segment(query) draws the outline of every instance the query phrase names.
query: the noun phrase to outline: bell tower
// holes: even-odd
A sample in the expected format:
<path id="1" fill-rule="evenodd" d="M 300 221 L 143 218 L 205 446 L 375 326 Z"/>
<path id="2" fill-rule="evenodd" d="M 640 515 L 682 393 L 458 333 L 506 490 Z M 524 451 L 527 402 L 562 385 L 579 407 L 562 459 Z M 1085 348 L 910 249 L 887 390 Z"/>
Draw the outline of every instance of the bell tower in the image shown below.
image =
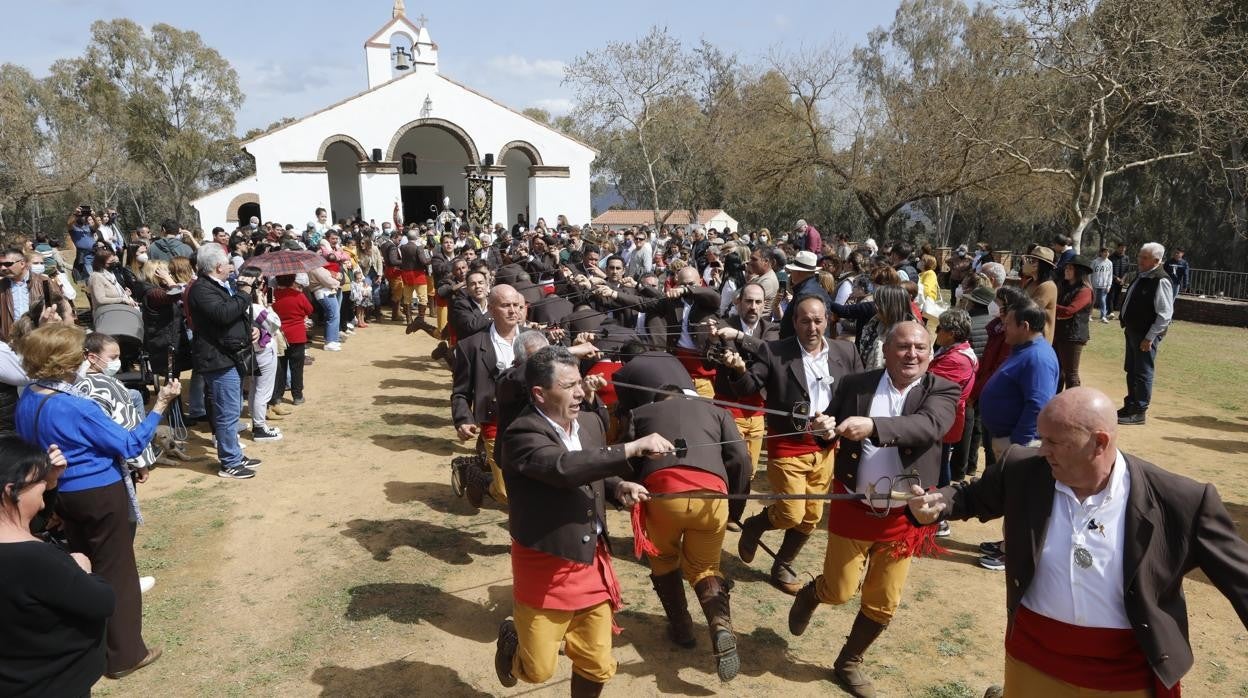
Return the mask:
<path id="1" fill-rule="evenodd" d="M 426 24 L 427 20 L 422 14 L 415 24 L 407 18 L 404 0 L 394 0 L 391 19 L 365 42 L 365 54 L 368 80 L 370 89 L 415 71 L 422 70 L 438 71 L 438 47 L 430 38 Z"/>

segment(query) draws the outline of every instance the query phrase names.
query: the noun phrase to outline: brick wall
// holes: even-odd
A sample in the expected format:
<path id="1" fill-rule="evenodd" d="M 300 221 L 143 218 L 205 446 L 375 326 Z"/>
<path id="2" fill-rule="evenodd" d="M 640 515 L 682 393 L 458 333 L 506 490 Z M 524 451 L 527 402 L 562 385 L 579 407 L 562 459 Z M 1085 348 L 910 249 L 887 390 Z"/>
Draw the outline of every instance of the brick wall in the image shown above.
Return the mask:
<path id="1" fill-rule="evenodd" d="M 1248 302 L 1183 295 L 1176 299 L 1174 317 L 1178 320 L 1207 324 L 1248 328 Z"/>

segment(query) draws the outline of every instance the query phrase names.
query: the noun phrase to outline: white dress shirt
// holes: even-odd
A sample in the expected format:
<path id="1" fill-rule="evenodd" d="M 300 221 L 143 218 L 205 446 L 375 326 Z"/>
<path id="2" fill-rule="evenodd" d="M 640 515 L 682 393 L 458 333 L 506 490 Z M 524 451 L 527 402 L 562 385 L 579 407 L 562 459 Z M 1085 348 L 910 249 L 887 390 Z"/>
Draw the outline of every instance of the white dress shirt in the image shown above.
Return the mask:
<path id="1" fill-rule="evenodd" d="M 555 430 L 566 450 L 570 452 L 576 451 L 580 451 L 582 448 L 579 436 L 579 420 L 573 420 L 571 432 L 565 431 L 563 427 L 551 419 L 540 409 L 535 408 L 538 412 Z"/>
<path id="2" fill-rule="evenodd" d="M 1118 451 L 1107 488 L 1080 503 L 1071 489 L 1063 483 L 1056 483 L 1052 507 L 1046 527 L 1043 547 L 1037 560 L 1035 577 L 1021 601 L 1028 609 L 1047 617 L 1076 626 L 1124 629 L 1132 627 L 1124 609 L 1123 542 L 1125 535 L 1125 512 L 1131 480 L 1123 455 Z M 1076 562 L 1076 552 L 1080 547 L 1088 553 L 1080 555 L 1085 561 L 1090 554 L 1090 566 L 1084 567 Z"/>
<path id="3" fill-rule="evenodd" d="M 497 364 L 500 372 L 512 366 L 514 362 L 514 349 L 512 340 L 508 340 L 500 336 L 495 325 L 491 323 L 489 330 L 491 340 L 496 354 Z"/>
<path id="4" fill-rule="evenodd" d="M 681 334 L 678 343 L 678 347 L 690 350 L 696 350 L 697 346 L 691 336 L 689 329 L 689 321 L 693 305 L 691 300 L 686 295 L 683 306 L 681 325 Z"/>
<path id="5" fill-rule="evenodd" d="M 829 347 L 826 339 L 821 339 L 821 345 L 819 350 L 813 354 L 808 352 L 799 344 L 802 355 L 803 368 L 809 401 L 809 416 L 813 417 L 821 413 L 828 407 L 832 394 L 832 386 L 834 379 L 830 374 L 829 363 Z"/>
<path id="6" fill-rule="evenodd" d="M 897 447 L 878 447 L 872 444 L 869 439 L 864 439 L 862 443 L 856 491 L 865 494 L 882 478 L 893 478 L 901 474 L 903 468 Z M 888 372 L 884 370 L 873 395 L 867 417 L 902 417 L 905 402 L 909 392 L 922 381 L 916 380 L 900 390 L 893 385 Z M 905 501 L 889 501 L 889 507 L 907 506 Z"/>

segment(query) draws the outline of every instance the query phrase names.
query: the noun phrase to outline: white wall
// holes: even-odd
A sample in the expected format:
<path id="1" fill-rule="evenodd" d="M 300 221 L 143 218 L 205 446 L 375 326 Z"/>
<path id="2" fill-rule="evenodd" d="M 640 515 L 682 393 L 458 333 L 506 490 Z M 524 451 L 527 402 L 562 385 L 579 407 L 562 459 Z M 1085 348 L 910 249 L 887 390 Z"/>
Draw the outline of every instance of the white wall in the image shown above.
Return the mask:
<path id="1" fill-rule="evenodd" d="M 506 176 L 506 182 L 505 187 L 500 187 L 497 181 L 495 187 L 495 196 L 505 196 L 505 219 L 493 221 L 503 223 L 508 229 L 516 223 L 517 214 L 527 214 L 526 208 L 529 204 L 530 187 L 529 182 L 529 169 L 532 164 L 528 156 L 518 149 L 511 149 L 504 157 L 502 164 L 505 168 Z"/>
<path id="2" fill-rule="evenodd" d="M 551 222 L 561 212 L 580 224 L 590 219 L 589 173 L 594 151 L 494 102 L 439 76 L 430 66 L 417 66 L 411 74 L 384 84 L 334 108 L 310 116 L 253 141 L 245 146 L 256 158 L 259 194 L 265 218 L 303 225 L 317 205 L 329 207 L 329 187 L 324 174 L 282 174 L 278 162 L 318 160 L 321 142 L 338 133 L 355 138 L 369 154 L 374 147 L 387 150 L 392 137 L 402 126 L 421 117 L 422 106 L 427 95 L 434 105 L 429 116 L 454 122 L 471 136 L 481 157 L 488 153 L 497 153 L 505 143 L 515 140 L 527 141 L 537 147 L 546 165 L 567 166 L 571 171 L 571 179 L 543 178 L 530 184 L 531 217 L 545 216 Z M 368 196 L 364 218 L 388 219 L 396 191 L 389 197 Z M 461 166 L 456 187 L 448 187 L 457 208 L 467 207 Z M 310 185 L 306 178 L 319 178 L 324 185 Z M 514 213 L 506 223 L 514 222 Z"/>

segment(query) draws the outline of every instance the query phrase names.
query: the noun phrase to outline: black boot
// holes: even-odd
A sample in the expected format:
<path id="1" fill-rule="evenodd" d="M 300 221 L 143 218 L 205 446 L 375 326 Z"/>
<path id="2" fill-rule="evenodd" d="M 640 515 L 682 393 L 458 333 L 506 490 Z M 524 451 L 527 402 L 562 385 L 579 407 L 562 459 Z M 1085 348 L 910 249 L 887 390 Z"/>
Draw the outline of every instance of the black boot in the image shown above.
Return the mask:
<path id="1" fill-rule="evenodd" d="M 756 554 L 761 536 L 765 531 L 772 530 L 776 528 L 770 521 L 767 509 L 763 509 L 761 512 L 745 520 L 742 524 L 742 530 L 739 537 L 738 546 L 738 554 L 742 562 L 748 563 L 752 562 Z"/>
<path id="2" fill-rule="evenodd" d="M 820 603 L 816 594 L 816 582 L 812 581 L 807 584 L 797 593 L 789 613 L 789 627 L 791 634 L 798 636 L 802 635 L 807 627 L 814 611 Z"/>
<path id="3" fill-rule="evenodd" d="M 776 555 L 776 559 L 771 571 L 771 582 L 779 589 L 788 595 L 796 595 L 801 588 L 801 583 L 793 570 L 792 566 L 795 559 L 809 539 L 809 534 L 801 533 L 793 529 L 789 529 L 785 531 L 783 542 Z"/>
<path id="4" fill-rule="evenodd" d="M 598 698 L 601 694 L 605 684 L 592 681 L 573 671 L 571 681 L 571 690 L 570 694 L 572 698 Z"/>
<path id="5" fill-rule="evenodd" d="M 512 663 L 518 647 L 518 637 L 514 622 L 510 618 L 500 624 L 496 644 L 495 665 L 496 675 L 504 687 L 514 687 L 517 683 L 517 679 L 512 673 Z"/>
<path id="6" fill-rule="evenodd" d="M 693 622 L 689 613 L 681 571 L 677 569 L 663 575 L 651 575 L 652 585 L 662 605 L 668 621 L 668 633 L 671 640 L 680 647 L 691 648 L 697 646 L 693 631 Z"/>
<path id="7" fill-rule="evenodd" d="M 711 638 L 717 673 L 721 681 L 728 681 L 736 676 L 740 668 L 740 662 L 735 635 L 732 628 L 729 588 L 720 577 L 712 576 L 700 580 L 695 586 L 695 591 L 707 620 Z"/>
<path id="8" fill-rule="evenodd" d="M 874 698 L 876 694 L 872 683 L 862 667 L 863 655 L 884 629 L 886 625 L 875 622 L 859 612 L 843 647 L 834 664 L 834 674 L 836 679 L 847 692 L 856 698 Z"/>

